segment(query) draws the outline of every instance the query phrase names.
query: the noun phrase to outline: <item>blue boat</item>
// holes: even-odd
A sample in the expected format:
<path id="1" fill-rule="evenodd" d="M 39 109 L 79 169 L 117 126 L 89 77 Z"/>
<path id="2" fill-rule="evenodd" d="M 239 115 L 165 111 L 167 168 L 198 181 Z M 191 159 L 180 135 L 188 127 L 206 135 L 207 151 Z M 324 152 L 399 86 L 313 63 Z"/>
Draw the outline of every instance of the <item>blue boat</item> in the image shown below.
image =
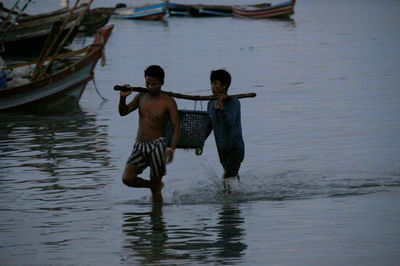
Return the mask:
<path id="1" fill-rule="evenodd" d="M 113 17 L 117 18 L 126 19 L 131 19 L 154 20 L 161 20 L 163 19 L 167 12 L 168 5 L 168 1 L 159 1 L 157 2 L 129 8 L 117 8 L 114 12 L 114 13 Z"/>

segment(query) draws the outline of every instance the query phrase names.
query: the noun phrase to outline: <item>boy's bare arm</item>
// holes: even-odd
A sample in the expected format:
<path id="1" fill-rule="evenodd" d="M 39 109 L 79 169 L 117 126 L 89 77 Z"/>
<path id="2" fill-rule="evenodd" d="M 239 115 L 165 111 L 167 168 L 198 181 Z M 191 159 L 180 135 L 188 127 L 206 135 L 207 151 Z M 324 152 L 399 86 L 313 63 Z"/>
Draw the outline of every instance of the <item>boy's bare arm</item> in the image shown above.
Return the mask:
<path id="1" fill-rule="evenodd" d="M 174 150 L 176 147 L 179 141 L 181 133 L 180 121 L 179 118 L 177 106 L 175 100 L 172 99 L 169 110 L 170 117 L 171 123 L 173 127 L 173 134 L 172 141 L 170 147 L 170 148 Z"/>
<path id="2" fill-rule="evenodd" d="M 122 92 L 121 90 L 120 95 L 119 108 L 119 112 L 121 116 L 124 116 L 130 113 L 138 108 L 139 104 L 139 94 L 136 95 L 132 101 L 128 104 L 126 104 L 126 97 L 132 93 L 130 92 Z"/>
<path id="3" fill-rule="evenodd" d="M 171 123 L 173 127 L 173 133 L 172 140 L 171 144 L 169 148 L 166 152 L 166 162 L 169 163 L 173 161 L 174 153 L 174 151 L 179 141 L 181 131 L 179 117 L 176 103 L 172 98 L 170 102 L 168 105 L 168 110 Z"/>

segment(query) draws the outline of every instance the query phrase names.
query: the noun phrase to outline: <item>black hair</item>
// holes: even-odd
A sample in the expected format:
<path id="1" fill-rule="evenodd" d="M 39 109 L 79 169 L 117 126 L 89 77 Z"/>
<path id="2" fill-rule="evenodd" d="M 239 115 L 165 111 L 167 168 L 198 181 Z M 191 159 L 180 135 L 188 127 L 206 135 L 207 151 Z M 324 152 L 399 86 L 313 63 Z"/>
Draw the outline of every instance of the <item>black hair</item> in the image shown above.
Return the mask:
<path id="1" fill-rule="evenodd" d="M 152 65 L 148 67 L 147 67 L 144 72 L 144 76 L 146 77 L 147 76 L 154 77 L 159 79 L 161 83 L 164 83 L 165 73 L 163 69 L 158 65 Z"/>
<path id="2" fill-rule="evenodd" d="M 229 72 L 223 69 L 217 69 L 219 70 L 215 70 L 211 71 L 210 80 L 211 81 L 216 81 L 214 80 L 220 81 L 222 85 L 227 85 L 226 89 L 227 91 L 231 83 L 231 76 Z"/>

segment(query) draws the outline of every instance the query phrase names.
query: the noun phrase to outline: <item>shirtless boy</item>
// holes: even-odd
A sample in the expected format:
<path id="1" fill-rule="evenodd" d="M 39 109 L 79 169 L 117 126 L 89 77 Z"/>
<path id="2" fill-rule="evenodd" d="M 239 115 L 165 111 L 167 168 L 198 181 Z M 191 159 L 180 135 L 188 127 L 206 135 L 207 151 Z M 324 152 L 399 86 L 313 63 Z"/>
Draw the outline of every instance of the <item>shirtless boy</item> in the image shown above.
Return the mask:
<path id="1" fill-rule="evenodd" d="M 163 186 L 162 178 L 166 173 L 166 163 L 172 162 L 175 149 L 180 137 L 180 127 L 177 106 L 175 100 L 161 90 L 164 83 L 165 74 L 162 68 L 157 65 L 152 65 L 147 68 L 144 73 L 146 86 L 150 93 L 138 93 L 130 103 L 126 104 L 126 99 L 133 91 L 124 92 L 120 92 L 119 112 L 122 117 L 138 109 L 139 117 L 139 122 L 136 140 L 131 154 L 127 161 L 122 178 L 123 182 L 126 186 L 140 188 L 151 188 L 153 203 L 162 203 L 162 195 L 161 191 Z M 164 130 L 169 119 L 172 123 L 174 130 L 171 144 L 169 148 L 166 147 L 166 141 L 164 137 Z M 150 168 L 150 180 L 146 180 L 138 176 L 148 165 Z"/>

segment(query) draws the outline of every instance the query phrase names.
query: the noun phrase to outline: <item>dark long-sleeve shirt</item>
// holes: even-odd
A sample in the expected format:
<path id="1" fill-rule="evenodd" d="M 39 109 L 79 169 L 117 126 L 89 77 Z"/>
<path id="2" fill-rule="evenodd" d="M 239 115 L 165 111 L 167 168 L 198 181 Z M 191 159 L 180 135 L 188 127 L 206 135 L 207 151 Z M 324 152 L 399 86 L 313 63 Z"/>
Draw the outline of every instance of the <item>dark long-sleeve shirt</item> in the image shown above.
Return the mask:
<path id="1" fill-rule="evenodd" d="M 214 108 L 214 100 L 209 100 L 207 109 L 209 114 L 211 127 L 209 131 L 213 130 L 219 156 L 221 162 L 225 162 L 228 155 L 233 154 L 239 159 L 243 160 L 244 154 L 244 143 L 242 135 L 241 119 L 240 102 L 237 98 L 229 98 L 227 102 L 225 103 L 223 111 Z"/>

